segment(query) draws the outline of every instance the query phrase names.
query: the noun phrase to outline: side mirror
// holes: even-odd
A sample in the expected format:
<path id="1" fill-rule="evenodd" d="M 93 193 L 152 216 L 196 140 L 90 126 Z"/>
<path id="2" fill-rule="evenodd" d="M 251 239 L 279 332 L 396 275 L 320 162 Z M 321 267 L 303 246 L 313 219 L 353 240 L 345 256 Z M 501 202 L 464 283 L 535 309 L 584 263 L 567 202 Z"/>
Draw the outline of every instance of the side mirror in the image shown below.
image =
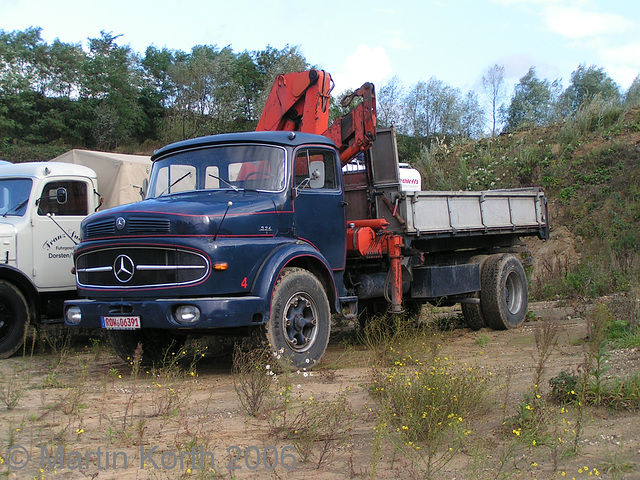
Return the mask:
<path id="1" fill-rule="evenodd" d="M 58 204 L 62 205 L 67 203 L 68 196 L 67 193 L 67 189 L 62 187 L 61 187 L 56 190 L 56 199 Z"/>
<path id="2" fill-rule="evenodd" d="M 323 161 L 314 161 L 309 163 L 309 176 L 300 182 L 293 190 L 291 195 L 293 200 L 294 199 L 301 194 L 299 193 L 306 187 L 313 189 L 323 188 L 325 183 L 325 165 Z"/>
<path id="3" fill-rule="evenodd" d="M 310 179 L 309 184 L 310 188 L 314 189 L 323 188 L 325 183 L 325 165 L 323 161 L 313 161 L 309 163 L 310 175 Z"/>
<path id="4" fill-rule="evenodd" d="M 140 195 L 142 200 L 144 200 L 146 197 L 149 183 L 147 178 L 144 178 L 142 184 L 142 185 L 139 190 Z"/>

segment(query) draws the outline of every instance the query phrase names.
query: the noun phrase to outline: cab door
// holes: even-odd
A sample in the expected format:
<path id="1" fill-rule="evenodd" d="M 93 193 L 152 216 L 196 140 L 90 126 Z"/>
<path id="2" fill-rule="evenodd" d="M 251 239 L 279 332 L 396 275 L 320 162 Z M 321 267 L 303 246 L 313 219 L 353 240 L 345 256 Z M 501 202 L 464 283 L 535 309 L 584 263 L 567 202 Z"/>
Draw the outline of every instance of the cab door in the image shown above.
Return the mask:
<path id="1" fill-rule="evenodd" d="M 296 236 L 314 246 L 328 261 L 333 271 L 344 269 L 346 250 L 346 240 L 345 207 L 339 170 L 339 158 L 334 150 L 320 147 L 305 147 L 296 152 L 293 163 L 294 209 L 294 224 Z"/>
<path id="2" fill-rule="evenodd" d="M 51 179 L 44 182 L 32 217 L 33 239 L 34 282 L 39 290 L 68 290 L 75 289 L 75 278 L 71 271 L 73 264 L 73 251 L 76 244 L 80 239 L 80 223 L 88 215 L 89 195 L 90 190 L 86 181 L 65 179 Z"/>

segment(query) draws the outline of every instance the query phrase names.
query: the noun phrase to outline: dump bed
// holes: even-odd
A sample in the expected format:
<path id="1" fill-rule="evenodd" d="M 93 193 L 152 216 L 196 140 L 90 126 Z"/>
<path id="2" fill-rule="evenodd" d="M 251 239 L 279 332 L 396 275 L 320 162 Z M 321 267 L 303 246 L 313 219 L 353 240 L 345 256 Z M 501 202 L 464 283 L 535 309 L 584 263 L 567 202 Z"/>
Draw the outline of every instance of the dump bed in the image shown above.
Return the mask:
<path id="1" fill-rule="evenodd" d="M 546 198 L 541 188 L 522 188 L 518 189 L 482 191 L 421 191 L 407 194 L 406 200 L 399 203 L 398 212 L 405 221 L 405 234 L 424 238 L 480 233 L 508 233 L 520 235 L 537 235 L 543 238 L 548 237 L 548 222 Z"/>

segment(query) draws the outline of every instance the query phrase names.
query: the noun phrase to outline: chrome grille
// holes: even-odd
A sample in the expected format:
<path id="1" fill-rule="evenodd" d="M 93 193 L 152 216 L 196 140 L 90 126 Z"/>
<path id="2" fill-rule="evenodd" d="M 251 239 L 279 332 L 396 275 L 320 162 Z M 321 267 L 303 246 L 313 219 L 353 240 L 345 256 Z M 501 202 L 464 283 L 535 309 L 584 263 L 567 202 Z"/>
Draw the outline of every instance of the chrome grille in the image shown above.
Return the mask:
<path id="1" fill-rule="evenodd" d="M 131 289 L 155 287 L 170 287 L 194 284 L 206 278 L 210 271 L 210 264 L 208 259 L 204 254 L 193 251 L 167 247 L 128 247 L 124 249 L 120 247 L 95 250 L 79 255 L 76 261 L 76 277 L 79 286 L 88 288 Z"/>

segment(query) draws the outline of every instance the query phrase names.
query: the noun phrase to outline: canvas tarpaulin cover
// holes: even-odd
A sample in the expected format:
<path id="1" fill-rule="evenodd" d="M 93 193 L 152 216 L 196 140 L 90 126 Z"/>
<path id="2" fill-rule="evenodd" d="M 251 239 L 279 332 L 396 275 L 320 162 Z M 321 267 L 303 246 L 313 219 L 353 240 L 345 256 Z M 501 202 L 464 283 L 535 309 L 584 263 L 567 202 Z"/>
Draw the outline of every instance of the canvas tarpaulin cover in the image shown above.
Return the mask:
<path id="1" fill-rule="evenodd" d="M 96 172 L 98 181 L 98 192 L 105 200 L 100 210 L 128 203 L 136 202 L 141 200 L 139 189 L 144 179 L 148 177 L 152 163 L 149 156 L 112 153 L 74 149 L 50 160 L 54 162 L 61 162 L 82 165 L 90 168 Z"/>

